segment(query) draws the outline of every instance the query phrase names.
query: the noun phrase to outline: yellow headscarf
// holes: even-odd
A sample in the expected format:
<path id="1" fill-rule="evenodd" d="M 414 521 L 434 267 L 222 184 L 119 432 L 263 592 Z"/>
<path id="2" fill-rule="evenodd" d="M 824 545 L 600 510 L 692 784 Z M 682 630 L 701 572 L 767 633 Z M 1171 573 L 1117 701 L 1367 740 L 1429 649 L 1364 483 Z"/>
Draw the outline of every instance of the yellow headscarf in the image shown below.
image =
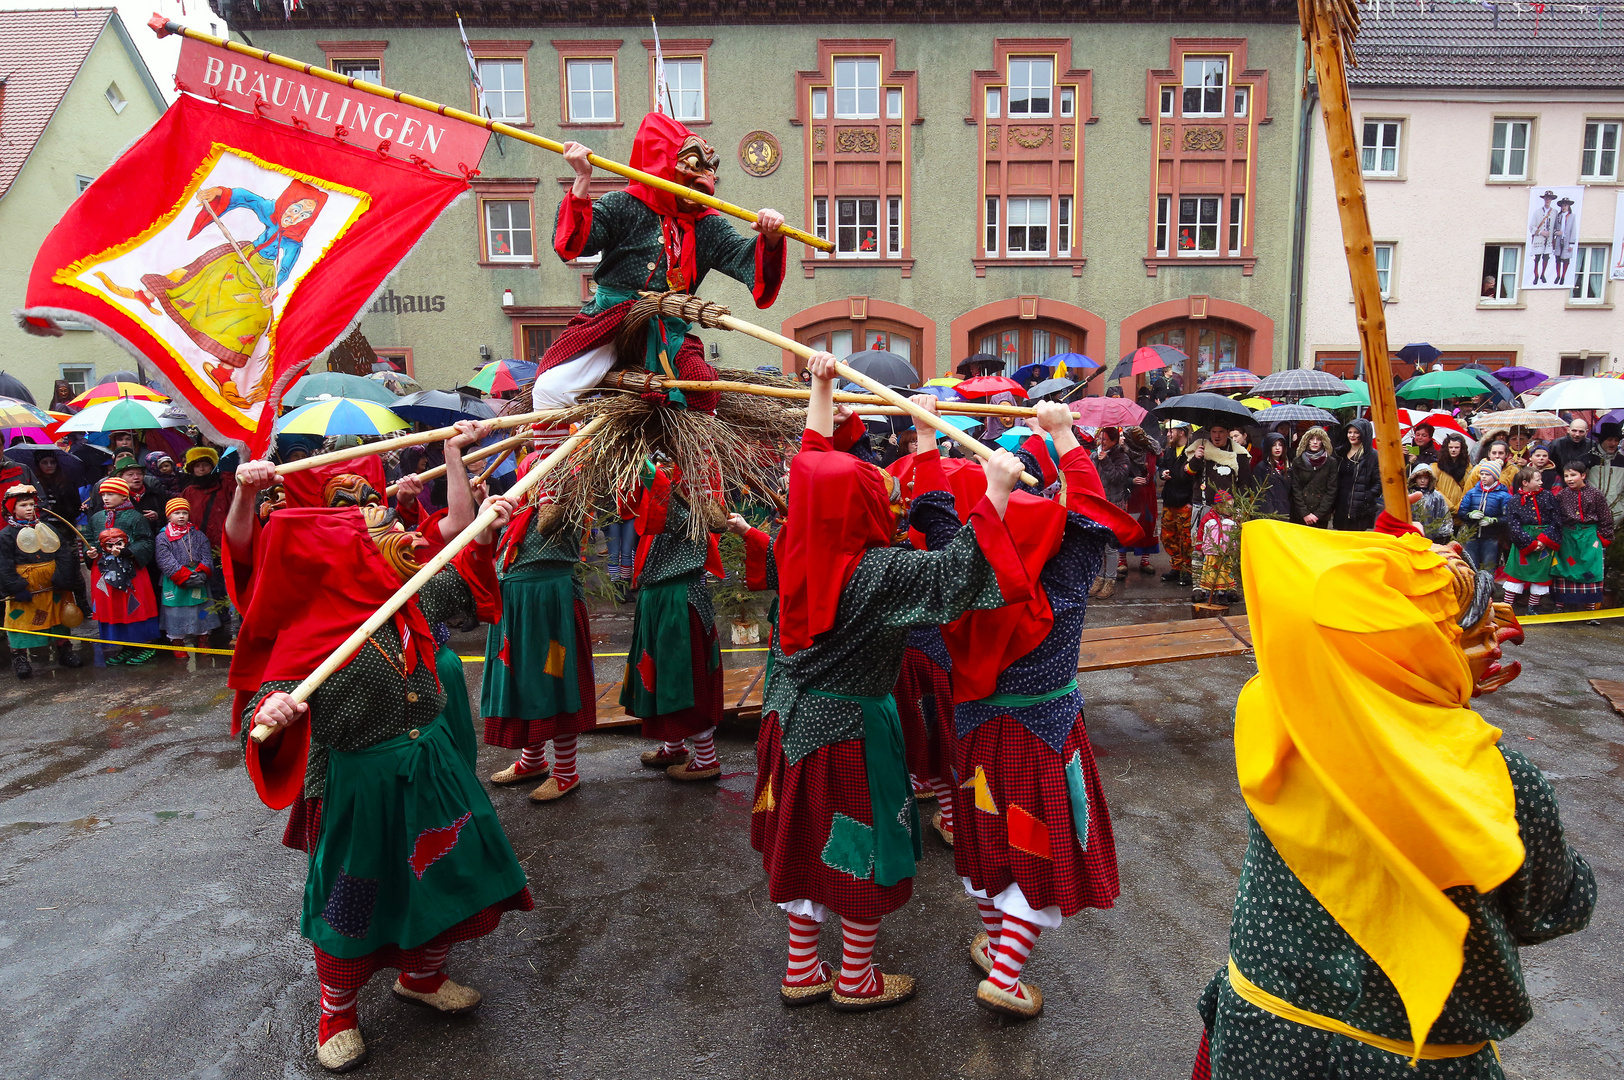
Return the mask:
<path id="1" fill-rule="evenodd" d="M 1239 784 L 1249 808 L 1292 872 L 1393 982 L 1407 1011 L 1414 1043 L 1422 1045 L 1460 974 L 1469 919 L 1441 890 L 1465 884 L 1484 894 L 1508 879 L 1524 861 L 1508 769 L 1496 746 L 1501 732 L 1468 707 L 1474 682 L 1459 642 L 1460 596 L 1447 562 L 1421 537 L 1326 531 L 1273 521 L 1252 521 L 1242 528 L 1242 564 L 1259 672 L 1244 688 L 1237 703 L 1235 738 Z"/>

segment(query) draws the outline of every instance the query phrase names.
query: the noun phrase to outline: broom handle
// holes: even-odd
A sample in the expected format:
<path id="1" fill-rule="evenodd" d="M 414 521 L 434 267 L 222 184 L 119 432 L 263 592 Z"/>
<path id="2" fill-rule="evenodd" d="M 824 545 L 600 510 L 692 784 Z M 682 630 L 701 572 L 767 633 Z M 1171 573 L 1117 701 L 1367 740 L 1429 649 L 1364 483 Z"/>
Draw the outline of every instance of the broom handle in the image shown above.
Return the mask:
<path id="1" fill-rule="evenodd" d="M 703 392 L 736 392 L 761 396 L 804 401 L 810 397 L 810 391 L 802 387 L 784 387 L 720 380 L 675 380 L 650 375 L 647 388 Z M 950 415 L 986 415 L 1026 418 L 1035 417 L 1035 408 L 968 401 L 942 401 L 939 406 L 941 412 Z M 644 372 L 610 372 L 600 384 L 630 390 L 643 390 Z M 833 398 L 838 403 L 865 405 L 884 405 L 883 400 L 871 395 L 837 391 Z"/>
<path id="2" fill-rule="evenodd" d="M 277 466 L 278 476 L 399 449 L 448 439 L 457 433 L 454 425 L 330 452 Z M 541 410 L 527 413 L 496 417 L 485 421 L 495 430 L 506 430 L 522 425 L 547 421 L 565 415 L 562 410 Z"/>
<path id="3" fill-rule="evenodd" d="M 842 361 L 836 361 L 836 371 L 841 377 L 862 386 L 887 403 L 901 408 L 915 419 L 956 442 L 982 459 L 990 458 L 994 450 L 881 383 L 854 369 Z M 730 315 L 718 315 L 715 322 L 721 327 L 746 334 L 807 359 L 817 352 L 805 345 L 761 327 Z M 1021 480 L 1028 485 L 1039 486 L 1040 480 L 1023 471 Z"/>
<path id="4" fill-rule="evenodd" d="M 498 514 L 493 507 L 483 511 L 358 628 L 291 692 L 294 702 L 303 702 L 358 651 L 369 637 L 385 623 L 455 556 L 496 520 Z M 604 417 L 592 419 L 526 475 L 507 493 L 509 498 L 520 500 L 604 423 Z M 276 729 L 256 723 L 249 734 L 257 742 L 264 742 Z"/>
<path id="5" fill-rule="evenodd" d="M 481 460 L 495 454 L 504 454 L 531 437 L 528 433 L 505 439 L 462 456 L 462 461 L 466 464 Z M 414 475 L 425 482 L 430 482 L 446 474 L 448 468 L 444 463 Z M 386 488 L 385 497 L 394 495 L 399 482 Z"/>
<path id="6" fill-rule="evenodd" d="M 476 485 L 486 483 L 507 458 L 512 454 L 514 447 L 508 447 L 474 480 Z"/>

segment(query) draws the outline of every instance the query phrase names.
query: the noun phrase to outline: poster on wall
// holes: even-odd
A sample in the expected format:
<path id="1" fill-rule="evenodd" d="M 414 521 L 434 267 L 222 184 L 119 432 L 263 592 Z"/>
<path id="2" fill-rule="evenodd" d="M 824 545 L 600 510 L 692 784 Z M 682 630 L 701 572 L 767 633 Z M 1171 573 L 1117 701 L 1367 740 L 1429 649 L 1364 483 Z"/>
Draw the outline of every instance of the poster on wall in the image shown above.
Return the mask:
<path id="1" fill-rule="evenodd" d="M 1611 266 L 1609 277 L 1613 280 L 1624 280 L 1624 191 L 1619 191 L 1617 197 L 1611 254 Z"/>
<path id="2" fill-rule="evenodd" d="M 1558 187 L 1535 186 L 1529 189 L 1529 210 L 1522 289 L 1572 289 L 1570 273 L 1577 243 L 1584 190 L 1582 186 Z"/>

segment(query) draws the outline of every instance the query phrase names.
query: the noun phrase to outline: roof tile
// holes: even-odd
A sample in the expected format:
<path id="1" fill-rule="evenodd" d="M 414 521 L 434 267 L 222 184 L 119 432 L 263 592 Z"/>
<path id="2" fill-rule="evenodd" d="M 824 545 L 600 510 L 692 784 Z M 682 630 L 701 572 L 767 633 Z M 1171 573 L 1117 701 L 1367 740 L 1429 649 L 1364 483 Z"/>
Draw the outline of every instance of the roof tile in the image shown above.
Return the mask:
<path id="1" fill-rule="evenodd" d="M 113 8 L 0 11 L 0 78 L 5 81 L 0 93 L 0 197 L 4 196 L 20 171 L 112 15 Z"/>
<path id="2" fill-rule="evenodd" d="M 1534 4 L 1427 2 L 1427 11 L 1419 3 L 1387 4 L 1377 11 L 1365 7 L 1355 53 L 1358 63 L 1348 71 L 1350 85 L 1362 87 L 1432 87 L 1523 89 L 1550 88 L 1616 88 L 1624 84 L 1624 13 L 1579 12 L 1566 5 L 1542 4 L 1543 11 L 1536 13 Z"/>

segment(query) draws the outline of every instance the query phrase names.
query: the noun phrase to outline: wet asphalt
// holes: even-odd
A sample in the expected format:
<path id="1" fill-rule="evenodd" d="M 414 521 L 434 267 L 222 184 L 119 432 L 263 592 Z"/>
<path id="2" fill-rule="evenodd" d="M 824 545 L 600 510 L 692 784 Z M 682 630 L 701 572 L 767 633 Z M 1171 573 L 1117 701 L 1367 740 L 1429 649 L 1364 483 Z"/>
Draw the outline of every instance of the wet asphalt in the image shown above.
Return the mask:
<path id="1" fill-rule="evenodd" d="M 1046 1014 L 1029 1024 L 1007 1023 L 977 1008 L 966 946 L 979 924 L 953 870 L 951 851 L 930 835 L 911 904 L 884 922 L 876 955 L 883 968 L 919 977 L 919 998 L 899 1008 L 858 1016 L 778 1005 L 786 930 L 747 838 L 755 755 L 749 731 L 724 732 L 720 783 L 682 786 L 639 766 L 636 729 L 591 734 L 581 741 L 582 788 L 562 802 L 536 807 L 521 790 L 493 790 L 493 801 L 529 874 L 538 909 L 505 917 L 497 934 L 452 949 L 449 972 L 487 995 L 476 1014 L 447 1019 L 394 999 L 382 974 L 361 993 L 359 1018 L 373 1056 L 360 1077 L 786 1078 L 955 1077 L 1187 1078 L 1200 1031 L 1194 1002 L 1224 958 L 1231 902 L 1246 835 L 1230 740 L 1233 701 L 1255 666 L 1245 657 L 1083 674 L 1088 719 L 1115 828 L 1123 892 L 1114 910 L 1087 912 L 1041 937 L 1026 974 L 1046 995 Z M 231 736 L 223 658 L 179 666 L 167 658 L 145 668 L 65 671 L 43 664 L 31 682 L 0 681 L 0 1076 L 20 1078 L 315 1077 L 316 985 L 310 950 L 297 931 L 305 857 L 280 845 L 285 816 L 257 803 Z M 1482 709 L 1554 782 L 1570 839 L 1596 868 L 1601 900 L 1589 931 L 1522 952 L 1537 1016 L 1501 1048 L 1508 1077 L 1616 1078 L 1624 1067 L 1624 922 L 1615 899 L 1624 885 L 1624 724 L 1585 679 L 1624 678 L 1624 621 L 1530 628 L 1522 678 Z M 1184 617 L 1188 610 L 1176 592 L 1136 575 L 1117 596 L 1090 609 L 1091 626 Z M 630 625 L 625 607 L 596 620 L 606 652 Z M 508 764 L 508 752 L 483 749 L 484 774 Z M 460 653 L 482 653 L 478 634 L 457 639 Z M 824 958 L 837 957 L 838 931 L 824 931 Z M 466 667 L 477 709 L 479 664 Z M 615 679 L 617 660 L 603 659 L 599 678 Z"/>

